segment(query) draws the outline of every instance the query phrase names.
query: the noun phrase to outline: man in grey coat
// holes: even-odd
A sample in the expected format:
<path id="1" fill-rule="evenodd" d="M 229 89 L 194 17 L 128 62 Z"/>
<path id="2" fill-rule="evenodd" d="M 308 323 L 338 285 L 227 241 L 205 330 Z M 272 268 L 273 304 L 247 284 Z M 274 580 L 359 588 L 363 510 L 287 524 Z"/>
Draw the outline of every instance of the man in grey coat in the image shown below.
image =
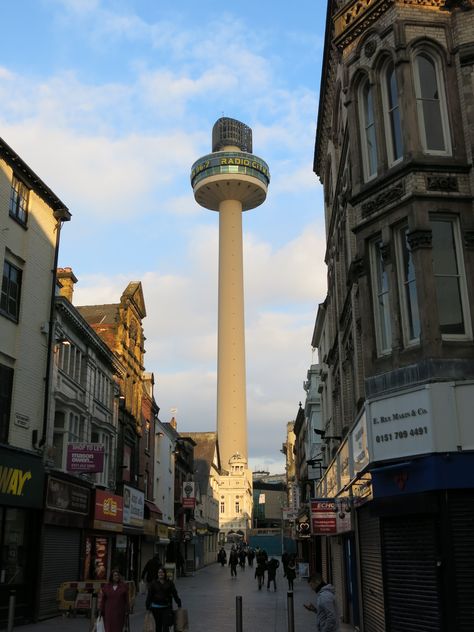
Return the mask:
<path id="1" fill-rule="evenodd" d="M 316 574 L 310 577 L 309 582 L 310 587 L 316 592 L 316 603 L 304 604 L 304 608 L 316 613 L 316 619 L 317 623 L 316 628 L 317 632 L 340 632 L 339 619 L 335 597 L 335 590 L 333 586 L 324 582 L 320 574 Z"/>

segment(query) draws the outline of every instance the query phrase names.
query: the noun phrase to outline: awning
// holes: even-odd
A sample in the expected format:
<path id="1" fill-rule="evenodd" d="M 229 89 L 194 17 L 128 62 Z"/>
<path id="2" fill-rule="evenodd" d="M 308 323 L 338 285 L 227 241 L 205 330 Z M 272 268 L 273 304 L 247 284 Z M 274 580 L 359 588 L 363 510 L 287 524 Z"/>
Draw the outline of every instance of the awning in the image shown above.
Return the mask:
<path id="1" fill-rule="evenodd" d="M 149 519 L 153 518 L 158 519 L 162 519 L 163 515 L 162 512 L 157 505 L 156 506 L 153 502 L 146 500 L 145 501 L 144 519 Z"/>

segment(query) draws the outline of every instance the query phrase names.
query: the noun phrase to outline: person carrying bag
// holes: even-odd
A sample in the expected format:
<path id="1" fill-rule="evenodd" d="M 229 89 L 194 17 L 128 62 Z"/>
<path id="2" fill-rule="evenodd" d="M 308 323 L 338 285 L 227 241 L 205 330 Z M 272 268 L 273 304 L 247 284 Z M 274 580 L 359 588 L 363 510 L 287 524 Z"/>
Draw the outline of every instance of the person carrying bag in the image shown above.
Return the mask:
<path id="1" fill-rule="evenodd" d="M 158 579 L 151 582 L 148 592 L 146 602 L 146 609 L 151 612 L 154 618 L 156 627 L 156 632 L 168 632 L 170 626 L 174 624 L 174 614 L 172 608 L 172 601 L 174 600 L 179 608 L 181 608 L 181 602 L 173 582 L 167 579 L 164 568 L 158 571 Z"/>

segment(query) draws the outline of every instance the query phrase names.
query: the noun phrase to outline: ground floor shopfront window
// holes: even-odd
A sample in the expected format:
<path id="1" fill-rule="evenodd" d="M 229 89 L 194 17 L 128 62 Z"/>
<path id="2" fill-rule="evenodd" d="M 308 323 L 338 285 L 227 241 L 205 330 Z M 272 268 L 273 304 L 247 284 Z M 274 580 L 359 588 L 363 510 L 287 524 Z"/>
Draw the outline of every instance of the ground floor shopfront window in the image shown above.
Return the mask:
<path id="1" fill-rule="evenodd" d="M 0 535 L 1 557 L 0 584 L 12 585 L 23 584 L 27 578 L 28 549 L 27 510 L 16 508 L 6 508 L 4 507 L 0 509 Z"/>

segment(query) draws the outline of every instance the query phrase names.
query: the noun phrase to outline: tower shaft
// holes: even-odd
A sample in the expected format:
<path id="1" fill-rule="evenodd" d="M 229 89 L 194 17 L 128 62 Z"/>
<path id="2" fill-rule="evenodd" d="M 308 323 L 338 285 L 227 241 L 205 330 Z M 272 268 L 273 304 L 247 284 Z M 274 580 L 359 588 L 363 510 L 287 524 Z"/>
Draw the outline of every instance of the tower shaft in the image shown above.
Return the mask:
<path id="1" fill-rule="evenodd" d="M 217 396 L 217 426 L 222 462 L 226 465 L 232 456 L 238 452 L 247 461 L 247 422 L 244 311 L 242 222 L 242 203 L 237 200 L 223 200 L 219 205 L 219 278 L 218 321 L 218 373 Z"/>

